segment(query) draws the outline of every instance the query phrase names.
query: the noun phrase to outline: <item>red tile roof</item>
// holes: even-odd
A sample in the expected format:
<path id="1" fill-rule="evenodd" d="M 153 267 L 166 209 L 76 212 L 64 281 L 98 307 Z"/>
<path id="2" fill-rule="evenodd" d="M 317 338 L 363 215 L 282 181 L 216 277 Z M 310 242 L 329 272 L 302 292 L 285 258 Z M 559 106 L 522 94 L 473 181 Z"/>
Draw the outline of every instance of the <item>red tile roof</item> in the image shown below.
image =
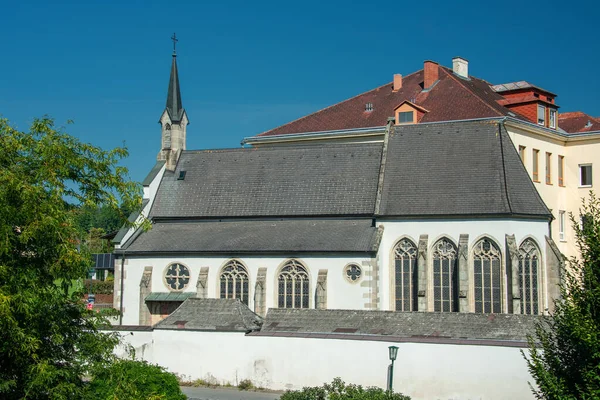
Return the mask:
<path id="1" fill-rule="evenodd" d="M 595 131 L 600 131 L 600 118 L 594 117 L 591 116 L 579 111 L 574 112 L 560 113 L 558 123 L 560 128 L 564 130 L 569 133 L 575 133 Z"/>
<path id="2" fill-rule="evenodd" d="M 514 114 L 509 109 L 497 103 L 504 98 L 494 91 L 488 82 L 471 76 L 467 80 L 454 74 L 451 69 L 439 66 L 439 81 L 428 90 L 423 91 L 423 69 L 402 78 L 402 88 L 394 93 L 393 82 L 389 83 L 296 120 L 258 135 L 262 136 L 281 135 L 297 133 L 342 130 L 385 126 L 388 118 L 394 116 L 394 109 L 404 101 L 409 101 L 428 110 L 420 122 L 432 122 L 506 116 Z M 372 103 L 373 111 L 366 111 L 366 103 Z"/>

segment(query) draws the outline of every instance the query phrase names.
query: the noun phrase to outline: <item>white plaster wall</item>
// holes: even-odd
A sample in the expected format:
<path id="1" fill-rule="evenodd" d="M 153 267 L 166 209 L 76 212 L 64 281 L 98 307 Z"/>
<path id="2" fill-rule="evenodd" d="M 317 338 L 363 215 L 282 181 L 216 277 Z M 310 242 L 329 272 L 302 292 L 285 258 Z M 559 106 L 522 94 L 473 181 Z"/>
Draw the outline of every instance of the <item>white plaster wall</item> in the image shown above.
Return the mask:
<path id="1" fill-rule="evenodd" d="M 154 362 L 154 335 L 152 331 L 137 331 L 134 330 L 130 331 L 117 331 L 122 340 L 120 345 L 115 349 L 115 353 L 118 357 L 125 358 L 129 358 L 133 356 L 137 359 L 142 359 L 150 362 Z"/>
<path id="2" fill-rule="evenodd" d="M 166 267 L 175 261 L 187 266 L 190 270 L 191 276 L 190 282 L 183 292 L 196 292 L 196 285 L 201 267 L 209 267 L 208 282 L 208 298 L 219 298 L 220 294 L 219 278 L 221 269 L 233 258 L 221 257 L 212 257 L 171 256 L 167 257 L 150 257 L 138 258 L 128 257 L 125 268 L 123 325 L 134 325 L 139 323 L 139 286 L 144 267 L 153 266 L 152 281 L 152 292 L 170 292 L 163 280 Z M 368 262 L 371 258 L 343 255 L 294 257 L 306 267 L 310 278 L 310 295 L 309 302 L 310 308 L 314 308 L 314 298 L 319 269 L 327 269 L 327 307 L 331 309 L 364 309 L 369 295 L 370 287 L 363 284 L 370 274 L 369 266 L 363 266 L 363 261 Z M 277 278 L 279 270 L 290 258 L 278 256 L 266 257 L 262 256 L 245 256 L 234 259 L 245 265 L 248 271 L 250 280 L 249 307 L 254 311 L 254 290 L 258 269 L 262 267 L 267 268 L 266 283 L 266 308 L 277 308 Z M 362 267 L 362 277 L 356 282 L 351 283 L 343 275 L 345 266 L 350 263 L 355 263 Z"/>
<path id="3" fill-rule="evenodd" d="M 237 383 L 243 379 L 250 379 L 258 386 L 274 389 L 300 389 L 304 386 L 320 385 L 339 376 L 346 382 L 371 386 L 386 387 L 388 359 L 388 346 L 397 345 L 399 350 L 394 372 L 394 389 L 411 396 L 414 400 L 425 399 L 499 399 L 533 399 L 527 382 L 532 380 L 518 348 L 462 345 L 407 343 L 322 339 L 249 336 L 239 333 L 222 333 L 154 330 L 153 361 L 188 379 L 205 379 L 214 377 L 221 383 Z M 126 340 L 137 336 L 124 336 Z"/>
<path id="4" fill-rule="evenodd" d="M 514 234 L 518 246 L 524 238 L 531 237 L 536 241 L 540 248 L 545 277 L 545 263 L 544 259 L 546 244 L 544 236 L 548 234 L 548 222 L 544 221 L 483 219 L 479 220 L 414 220 L 398 221 L 380 220 L 377 224 L 385 226 L 380 248 L 378 261 L 380 266 L 380 305 L 382 310 L 393 310 L 391 268 L 393 268 L 393 249 L 401 238 L 408 237 L 418 246 L 419 237 L 423 234 L 428 234 L 428 258 L 430 258 L 431 248 L 441 237 L 446 236 L 458 246 L 459 235 L 464 234 L 469 234 L 469 250 L 482 236 L 487 236 L 495 241 L 502 253 L 503 265 L 506 265 L 505 234 Z M 548 305 L 548 299 L 545 297 L 545 309 Z M 504 288 L 507 283 L 505 275 Z M 503 304 L 507 304 L 506 296 Z"/>

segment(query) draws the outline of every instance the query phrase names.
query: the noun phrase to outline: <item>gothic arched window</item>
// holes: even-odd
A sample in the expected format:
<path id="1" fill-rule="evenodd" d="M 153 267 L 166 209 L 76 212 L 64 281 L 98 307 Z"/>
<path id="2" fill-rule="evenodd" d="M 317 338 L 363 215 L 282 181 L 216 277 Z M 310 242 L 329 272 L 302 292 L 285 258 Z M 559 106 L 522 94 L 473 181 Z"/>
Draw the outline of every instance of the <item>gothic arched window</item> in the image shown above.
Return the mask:
<path id="1" fill-rule="evenodd" d="M 289 260 L 281 270 L 278 277 L 278 308 L 309 308 L 309 276 L 305 267 L 296 260 Z"/>
<path id="2" fill-rule="evenodd" d="M 453 312 L 458 311 L 458 282 L 457 259 L 457 248 L 448 238 L 442 238 L 435 243 L 432 254 L 433 264 L 433 291 L 434 311 Z"/>
<path id="3" fill-rule="evenodd" d="M 475 312 L 482 313 L 501 313 L 501 252 L 493 242 L 487 238 L 483 238 L 476 243 L 474 247 L 473 257 L 474 275 L 474 290 Z"/>
<path id="4" fill-rule="evenodd" d="M 171 130 L 171 126 L 168 122 L 166 125 L 165 123 L 165 130 Z"/>
<path id="5" fill-rule="evenodd" d="M 220 278 L 220 298 L 239 299 L 248 306 L 249 290 L 249 282 L 248 273 L 245 267 L 240 263 L 234 260 L 232 260 L 226 264 L 221 273 Z"/>
<path id="6" fill-rule="evenodd" d="M 395 266 L 395 311 L 417 311 L 417 291 L 418 287 L 417 260 L 417 249 L 414 243 L 408 239 L 402 239 L 397 245 L 394 250 Z"/>
<path id="7" fill-rule="evenodd" d="M 520 310 L 522 314 L 539 314 L 539 275 L 540 254 L 539 249 L 532 239 L 525 239 L 519 248 L 519 266 L 518 270 L 519 280 L 519 291 L 521 299 Z"/>

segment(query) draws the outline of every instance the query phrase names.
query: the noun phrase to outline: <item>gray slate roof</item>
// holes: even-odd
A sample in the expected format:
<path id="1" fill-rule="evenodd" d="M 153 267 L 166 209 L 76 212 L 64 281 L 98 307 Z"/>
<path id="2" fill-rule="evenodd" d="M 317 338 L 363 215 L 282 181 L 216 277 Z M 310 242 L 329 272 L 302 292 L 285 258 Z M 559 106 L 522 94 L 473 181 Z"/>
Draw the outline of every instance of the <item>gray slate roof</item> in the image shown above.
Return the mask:
<path id="1" fill-rule="evenodd" d="M 309 220 L 295 219 L 297 220 L 269 221 L 262 220 L 246 221 L 156 222 L 150 231 L 144 232 L 125 246 L 125 250 L 129 253 L 143 252 L 208 253 L 233 252 L 238 253 L 289 252 L 375 252 L 381 238 L 376 228 L 371 226 L 371 219 L 357 220 Z"/>
<path id="2" fill-rule="evenodd" d="M 199 217 L 204 218 L 233 217 L 335 215 L 369 215 L 373 213 L 377 187 L 382 144 L 350 144 L 315 146 L 299 146 L 196 151 L 183 151 L 174 173 L 166 172 L 163 178 L 150 216 L 172 218 Z M 186 170 L 185 180 L 178 180 L 180 170 Z"/>
<path id="3" fill-rule="evenodd" d="M 155 325 L 155 329 L 201 330 L 206 331 L 229 331 L 246 332 L 258 330 L 262 323 L 262 318 L 251 311 L 247 306 L 236 299 L 211 299 L 189 298 L 175 311 L 166 318 Z"/>
<path id="4" fill-rule="evenodd" d="M 523 342 L 527 340 L 527 334 L 533 333 L 535 324 L 541 317 L 528 315 L 506 314 L 447 313 L 429 312 L 404 312 L 382 311 L 292 309 L 269 309 L 260 333 L 277 333 L 287 332 L 324 334 L 382 335 L 403 338 L 433 338 L 517 341 Z"/>
<path id="5" fill-rule="evenodd" d="M 390 134 L 384 176 L 383 192 L 379 214 L 383 216 L 428 216 L 516 215 L 550 218 L 550 213 L 540 197 L 519 158 L 518 154 L 503 125 L 495 121 L 460 122 L 399 126 Z"/>

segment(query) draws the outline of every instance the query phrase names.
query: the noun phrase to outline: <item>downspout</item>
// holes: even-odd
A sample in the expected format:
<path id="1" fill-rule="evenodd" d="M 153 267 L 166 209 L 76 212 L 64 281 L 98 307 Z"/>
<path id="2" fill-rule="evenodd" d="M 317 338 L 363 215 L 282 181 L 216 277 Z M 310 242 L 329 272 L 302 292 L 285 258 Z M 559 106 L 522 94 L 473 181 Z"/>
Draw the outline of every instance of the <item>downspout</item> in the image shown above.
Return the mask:
<path id="1" fill-rule="evenodd" d="M 125 258 L 125 254 L 123 251 L 122 256 L 122 258 L 120 276 L 120 308 L 119 325 L 122 325 L 123 315 L 124 290 L 124 268 Z"/>

